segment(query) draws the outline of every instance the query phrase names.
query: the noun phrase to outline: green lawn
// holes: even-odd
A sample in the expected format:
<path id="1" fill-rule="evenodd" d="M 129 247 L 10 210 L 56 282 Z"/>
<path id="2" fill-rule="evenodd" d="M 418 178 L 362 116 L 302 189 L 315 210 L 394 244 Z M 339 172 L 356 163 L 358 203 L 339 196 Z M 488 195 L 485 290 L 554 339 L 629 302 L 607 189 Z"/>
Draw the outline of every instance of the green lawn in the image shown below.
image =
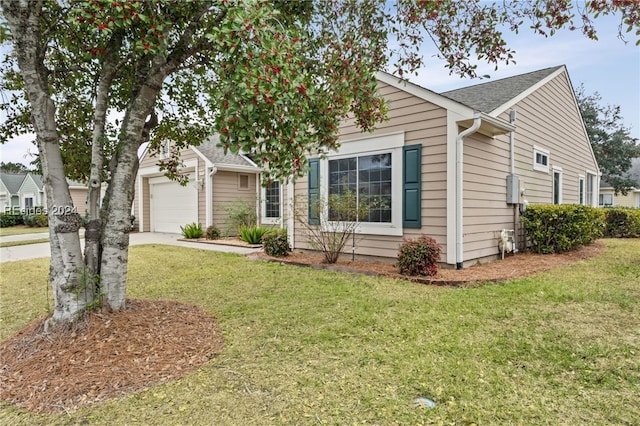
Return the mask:
<path id="1" fill-rule="evenodd" d="M 40 243 L 49 242 L 49 238 L 40 238 L 38 239 L 33 239 L 21 241 L 16 241 L 0 242 L 0 248 L 5 247 L 9 247 L 25 245 L 36 244 Z"/>
<path id="2" fill-rule="evenodd" d="M 49 233 L 49 227 L 28 227 L 20 225 L 21 226 L 15 226 L 3 228 L 0 228 L 0 237 L 15 235 L 29 234 L 36 233 Z"/>
<path id="3" fill-rule="evenodd" d="M 611 425 L 640 423 L 640 240 L 608 240 L 606 252 L 600 257 L 516 281 L 470 288 L 449 288 L 252 261 L 233 255 L 175 247 L 141 246 L 131 247 L 129 296 L 138 298 L 179 300 L 203 306 L 218 318 L 227 339 L 224 351 L 210 363 L 180 380 L 94 407 L 58 415 L 38 416 L 6 405 L 0 406 L 0 424 L 51 424 L 260 425 L 287 424 L 481 424 L 566 425 L 583 424 Z M 48 310 L 47 263 L 44 259 L 1 264 L 0 281 L 0 339 L 4 339 Z M 413 407 L 413 399 L 427 396 L 438 403 L 434 409 Z"/>

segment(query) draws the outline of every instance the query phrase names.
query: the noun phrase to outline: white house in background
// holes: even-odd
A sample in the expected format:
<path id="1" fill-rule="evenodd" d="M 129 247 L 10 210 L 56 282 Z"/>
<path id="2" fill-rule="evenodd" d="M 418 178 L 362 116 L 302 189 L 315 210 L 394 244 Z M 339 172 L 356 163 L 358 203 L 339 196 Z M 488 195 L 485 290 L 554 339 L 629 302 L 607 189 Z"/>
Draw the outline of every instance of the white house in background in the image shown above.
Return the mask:
<path id="1" fill-rule="evenodd" d="M 36 207 L 46 207 L 47 203 L 46 194 L 42 178 L 39 174 L 29 172 L 20 174 L 0 173 L 0 212 L 4 212 L 10 210 L 21 212 Z M 84 215 L 86 208 L 87 187 L 83 184 L 68 179 L 71 196 L 74 204 L 79 214 Z"/>

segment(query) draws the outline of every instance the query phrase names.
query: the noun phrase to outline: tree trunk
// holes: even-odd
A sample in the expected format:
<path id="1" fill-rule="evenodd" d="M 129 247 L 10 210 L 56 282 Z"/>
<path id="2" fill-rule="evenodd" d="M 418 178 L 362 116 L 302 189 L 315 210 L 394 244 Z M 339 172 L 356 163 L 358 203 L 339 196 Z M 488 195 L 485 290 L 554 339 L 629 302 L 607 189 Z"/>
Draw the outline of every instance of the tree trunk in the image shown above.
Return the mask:
<path id="1" fill-rule="evenodd" d="M 162 86 L 165 76 L 162 72 L 149 73 L 150 77 L 142 85 L 139 91 L 128 107 L 122 126 L 120 143 L 112 161 L 111 178 L 107 196 L 109 205 L 103 211 L 105 222 L 102 241 L 101 286 L 103 301 L 103 310 L 119 310 L 124 308 L 125 304 L 130 224 L 130 216 L 134 195 L 135 181 L 139 166 L 138 149 L 145 140 L 144 134 L 148 132 L 146 119 L 152 115 L 157 96 Z"/>
<path id="2" fill-rule="evenodd" d="M 85 264 L 88 272 L 94 275 L 100 275 L 101 255 L 101 238 L 103 225 L 101 219 L 101 200 L 102 178 L 104 162 L 105 124 L 109 105 L 108 100 L 112 83 L 117 67 L 116 63 L 118 51 L 122 41 L 120 34 L 114 34 L 109 43 L 109 49 L 104 61 L 96 91 L 96 101 L 93 120 L 91 166 L 87 199 L 87 214 L 85 226 Z"/>
<path id="3" fill-rule="evenodd" d="M 47 200 L 49 220 L 51 252 L 50 281 L 54 298 L 54 313 L 47 326 L 73 320 L 93 298 L 92 286 L 88 282 L 85 272 L 78 230 L 81 224 L 80 217 L 75 211 L 66 179 L 59 144 L 55 115 L 55 106 L 49 94 L 48 73 L 43 62 L 43 42 L 40 28 L 42 8 L 41 2 L 2 0 L 1 5 L 10 27 L 19 68 L 31 107 L 31 119 L 36 134 Z"/>

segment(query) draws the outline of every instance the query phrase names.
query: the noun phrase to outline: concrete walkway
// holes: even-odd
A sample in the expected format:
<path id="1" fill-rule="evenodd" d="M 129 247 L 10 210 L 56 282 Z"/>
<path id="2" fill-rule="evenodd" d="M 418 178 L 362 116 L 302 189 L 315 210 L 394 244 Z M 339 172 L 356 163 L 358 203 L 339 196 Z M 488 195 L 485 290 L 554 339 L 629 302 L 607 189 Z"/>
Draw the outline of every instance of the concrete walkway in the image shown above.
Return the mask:
<path id="1" fill-rule="evenodd" d="M 178 241 L 182 237 L 180 234 L 154 233 L 144 232 L 146 233 L 134 233 L 130 234 L 130 245 L 155 244 L 170 245 L 222 252 L 227 252 L 241 254 L 248 254 L 260 251 L 260 248 L 249 248 L 217 244 L 208 244 L 194 242 Z M 46 243 L 40 243 L 0 248 L 0 262 L 4 262 L 38 258 L 45 257 L 50 257 L 50 245 L 47 241 Z M 35 233 L 10 236 L 0 237 L 0 242 L 24 241 L 48 238 L 48 233 Z M 84 240 L 80 241 L 84 248 Z"/>

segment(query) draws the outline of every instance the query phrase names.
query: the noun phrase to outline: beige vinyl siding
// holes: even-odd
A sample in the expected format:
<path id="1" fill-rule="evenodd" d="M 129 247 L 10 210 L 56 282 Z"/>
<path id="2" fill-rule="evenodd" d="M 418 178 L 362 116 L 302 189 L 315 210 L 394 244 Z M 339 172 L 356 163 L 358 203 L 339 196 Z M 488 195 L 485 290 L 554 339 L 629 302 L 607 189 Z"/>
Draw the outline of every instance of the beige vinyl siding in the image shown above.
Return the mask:
<path id="1" fill-rule="evenodd" d="M 234 235 L 237 230 L 228 229 L 228 215 L 225 209 L 230 207 L 240 202 L 247 202 L 255 211 L 257 199 L 256 184 L 256 174 L 251 173 L 224 171 L 219 171 L 213 175 L 213 193 L 212 208 L 213 224 L 217 226 L 224 232 Z M 239 175 L 249 175 L 249 187 L 246 189 L 240 189 L 239 184 Z"/>
<path id="2" fill-rule="evenodd" d="M 150 232 L 150 195 L 149 178 L 143 178 L 142 192 L 143 210 L 144 213 L 143 216 L 144 229 L 140 231 L 146 232 Z M 139 203 L 135 203 L 137 208 Z"/>
<path id="3" fill-rule="evenodd" d="M 84 216 L 86 212 L 86 205 L 88 190 L 85 188 L 78 188 L 70 187 L 70 193 L 74 207 L 79 215 Z"/>
<path id="4" fill-rule="evenodd" d="M 599 194 L 613 194 L 613 207 L 640 207 L 640 190 L 630 190 L 625 196 L 621 193 L 615 194 L 613 190 L 601 189 Z"/>
<path id="5" fill-rule="evenodd" d="M 494 256 L 498 253 L 498 243 L 501 229 L 513 229 L 513 208 L 506 203 L 506 177 L 509 173 L 509 141 L 508 136 L 490 138 L 477 133 L 464 139 L 464 197 L 463 201 L 464 209 L 463 213 L 464 237 L 464 260 L 469 261 Z"/>
<path id="6" fill-rule="evenodd" d="M 591 153 L 589 141 L 582 124 L 582 118 L 575 103 L 570 83 L 566 74 L 562 73 L 513 107 L 517 110 L 516 133 L 516 172 L 521 178 L 521 184 L 526 190 L 524 198 L 531 203 L 552 203 L 553 166 L 562 168 L 562 204 L 579 203 L 579 176 L 586 176 L 587 172 L 598 172 L 597 165 Z M 549 150 L 549 173 L 533 170 L 533 149 L 534 145 Z M 508 110 L 500 117 L 507 120 Z"/>
<path id="7" fill-rule="evenodd" d="M 446 211 L 447 129 L 447 115 L 446 110 L 399 89 L 380 83 L 380 94 L 388 101 L 389 113 L 389 120 L 378 125 L 376 131 L 370 135 L 383 135 L 403 131 L 405 136 L 404 145 L 422 144 L 422 154 L 422 229 L 404 229 L 404 237 L 415 237 L 424 234 L 434 237 L 443 249 L 442 260 L 446 259 Z M 356 245 L 356 255 L 396 258 L 403 236 L 367 235 L 359 235 Z M 340 141 L 366 138 L 368 134 L 362 133 L 350 119 L 340 127 Z M 309 249 L 306 236 L 297 222 L 295 228 L 295 248 Z M 307 181 L 306 177 L 297 181 L 295 188 L 296 197 L 301 197 L 306 201 L 307 191 Z M 400 171 L 394 170 L 394 179 L 401 179 Z M 344 250 L 351 254 L 351 243 Z M 400 199 L 393 200 L 394 208 Z"/>

